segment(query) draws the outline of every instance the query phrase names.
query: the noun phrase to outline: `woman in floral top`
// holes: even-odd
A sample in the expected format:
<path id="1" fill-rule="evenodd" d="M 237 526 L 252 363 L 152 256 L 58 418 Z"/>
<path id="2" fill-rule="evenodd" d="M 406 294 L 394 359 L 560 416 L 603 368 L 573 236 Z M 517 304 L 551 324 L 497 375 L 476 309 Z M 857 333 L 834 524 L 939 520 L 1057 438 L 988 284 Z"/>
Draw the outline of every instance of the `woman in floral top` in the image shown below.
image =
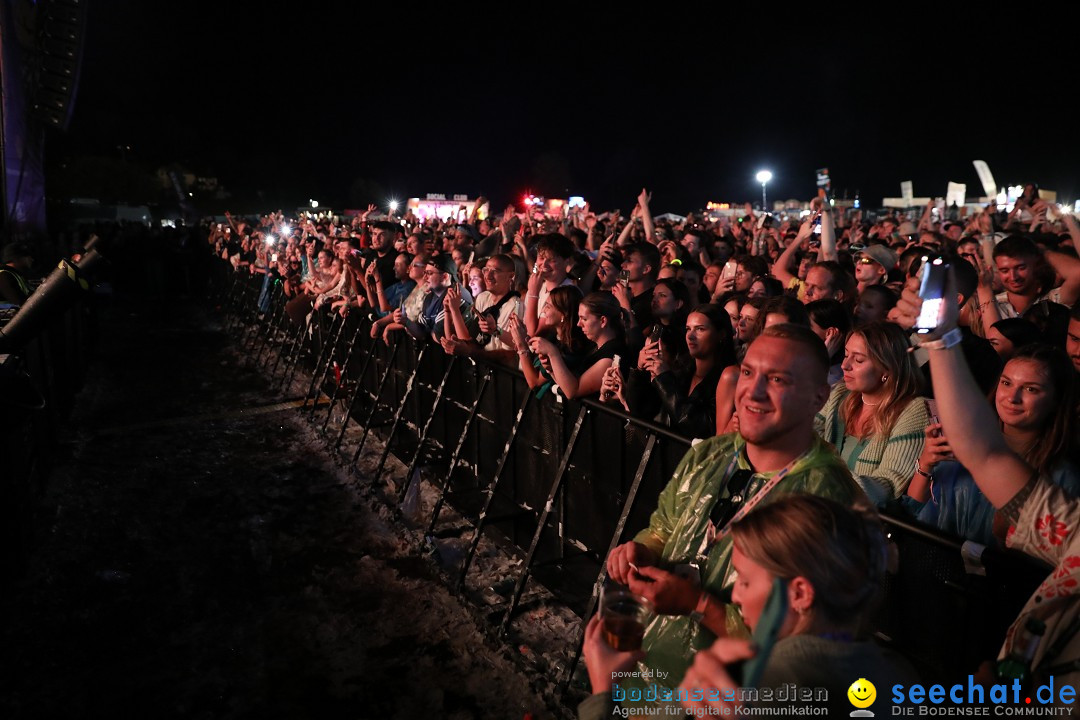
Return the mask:
<path id="1" fill-rule="evenodd" d="M 1013 650 L 1029 617 L 1043 620 L 1047 628 L 1032 661 L 1033 684 L 1044 684 L 1052 676 L 1056 688 L 1076 685 L 1080 676 L 1080 583 L 1080 504 L 1010 450 L 993 414 L 983 398 L 957 344 L 956 320 L 958 312 L 954 278 L 950 275 L 938 328 L 922 343 L 929 351 L 931 372 L 942 424 L 957 460 L 969 469 L 983 494 L 1014 526 L 1007 536 L 1007 545 L 1053 564 L 1056 568 L 1031 597 L 1009 631 L 998 657 L 1004 658 Z M 912 327 L 923 302 L 918 298 L 918 279 L 910 280 L 892 318 L 904 327 Z"/>

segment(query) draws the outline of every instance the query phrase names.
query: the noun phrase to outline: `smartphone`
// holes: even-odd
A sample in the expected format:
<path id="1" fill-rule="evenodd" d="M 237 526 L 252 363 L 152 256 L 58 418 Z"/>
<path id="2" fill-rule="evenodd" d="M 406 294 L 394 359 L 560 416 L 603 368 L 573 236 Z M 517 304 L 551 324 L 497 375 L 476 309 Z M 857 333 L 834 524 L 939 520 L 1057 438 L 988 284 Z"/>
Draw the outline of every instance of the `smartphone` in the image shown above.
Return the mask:
<path id="1" fill-rule="evenodd" d="M 728 260 L 724 266 L 721 275 L 721 281 L 733 279 L 737 273 L 737 263 L 732 260 Z"/>
<path id="2" fill-rule="evenodd" d="M 812 223 L 812 231 L 814 235 L 820 236 L 821 232 L 821 217 L 820 212 L 814 219 Z"/>
<path id="3" fill-rule="evenodd" d="M 950 265 L 939 256 L 932 258 L 924 255 L 921 259 L 921 276 L 919 296 L 924 301 L 915 326 L 917 334 L 926 334 L 936 330 L 942 306 L 945 289 L 945 284 Z"/>
<path id="4" fill-rule="evenodd" d="M 775 578 L 772 589 L 757 624 L 752 633 L 752 643 L 758 648 L 755 656 L 743 662 L 741 687 L 757 687 L 787 613 L 788 609 L 787 596 L 787 582 L 781 578 Z"/>
<path id="5" fill-rule="evenodd" d="M 612 367 L 616 369 L 620 369 L 621 359 L 620 355 L 614 354 L 612 362 Z"/>
<path id="6" fill-rule="evenodd" d="M 940 424 L 937 401 L 932 398 L 927 398 L 925 402 L 931 424 Z M 942 434 L 940 430 L 934 432 L 934 437 L 938 437 Z"/>
<path id="7" fill-rule="evenodd" d="M 628 270 L 621 270 L 619 273 L 619 283 L 625 287 L 629 287 L 630 274 Z"/>
<path id="8" fill-rule="evenodd" d="M 271 255 L 271 262 L 277 262 L 278 258 L 278 254 L 276 253 L 275 253 Z"/>

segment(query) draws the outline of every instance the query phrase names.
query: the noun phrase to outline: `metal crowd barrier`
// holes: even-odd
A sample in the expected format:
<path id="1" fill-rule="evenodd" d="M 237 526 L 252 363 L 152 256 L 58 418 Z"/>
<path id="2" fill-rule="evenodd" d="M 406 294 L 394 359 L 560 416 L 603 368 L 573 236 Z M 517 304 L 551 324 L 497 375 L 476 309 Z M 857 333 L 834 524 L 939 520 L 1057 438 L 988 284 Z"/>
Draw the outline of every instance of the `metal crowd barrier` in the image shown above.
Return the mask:
<path id="1" fill-rule="evenodd" d="M 52 468 L 59 424 L 66 418 L 82 385 L 95 338 L 95 318 L 92 312 L 92 301 L 81 297 L 56 317 L 43 324 L 39 332 L 15 352 L 0 354 L 0 371 L 3 375 L 3 392 L 0 398 L 0 457 L 4 461 L 0 477 L 0 573 L 9 579 L 22 570 L 38 516 L 38 506 Z M 0 329 L 15 316 L 15 312 L 10 310 L 0 314 Z"/>
<path id="2" fill-rule="evenodd" d="M 380 430 L 386 443 L 370 483 L 382 478 L 390 452 L 409 468 L 397 481 L 399 503 L 404 499 L 414 470 L 421 465 L 438 468 L 437 499 L 425 526 L 428 536 L 460 533 L 462 528 L 439 528 L 439 518 L 447 502 L 468 521 L 471 539 L 455 581 L 458 590 L 465 588 L 482 534 L 510 548 L 523 561 L 496 619 L 501 635 L 527 603 L 527 582 L 533 578 L 581 617 L 591 616 L 606 575 L 603 562 L 610 550 L 646 526 L 659 494 L 691 442 L 662 427 L 590 401 L 565 401 L 550 394 L 537 399 L 516 369 L 446 355 L 438 345 L 418 342 L 403 333 L 388 345 L 369 336 L 370 319 L 355 313 L 343 319 L 318 312 L 281 347 L 287 358 L 283 386 L 301 364 L 312 373 L 303 408 L 337 452 L 352 421 L 364 428 L 350 459 L 355 466 L 373 431 Z M 898 572 L 890 576 L 873 627 L 878 638 L 906 655 L 929 680 L 961 678 L 995 655 L 1005 630 L 1048 569 L 1024 555 L 986 551 L 983 575 L 971 574 L 960 557 L 961 541 L 899 518 L 885 516 L 888 534 L 899 552 Z M 228 324 L 243 338 L 248 322 L 253 333 L 289 338 L 288 323 L 252 313 L 252 290 L 230 288 L 234 321 Z M 338 428 L 332 427 L 332 410 L 339 401 L 347 409 Z M 320 396 L 330 398 L 325 417 L 318 416 Z M 563 679 L 569 682 L 577 656 Z"/>

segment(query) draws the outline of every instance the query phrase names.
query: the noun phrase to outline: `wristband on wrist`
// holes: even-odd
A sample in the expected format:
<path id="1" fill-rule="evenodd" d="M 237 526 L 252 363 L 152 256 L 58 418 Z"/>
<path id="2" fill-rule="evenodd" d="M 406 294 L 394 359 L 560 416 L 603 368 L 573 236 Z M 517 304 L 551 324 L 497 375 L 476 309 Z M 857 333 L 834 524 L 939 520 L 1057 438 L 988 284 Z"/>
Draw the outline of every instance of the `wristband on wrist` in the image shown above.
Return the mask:
<path id="1" fill-rule="evenodd" d="M 915 472 L 920 475 L 928 479 L 932 478 L 932 469 L 930 473 L 925 471 L 921 468 L 921 465 L 918 459 L 916 459 L 915 466 Z"/>
<path id="2" fill-rule="evenodd" d="M 937 340 L 918 343 L 920 347 L 930 350 L 941 350 L 951 348 L 961 343 L 964 336 L 958 327 L 954 327 Z"/>

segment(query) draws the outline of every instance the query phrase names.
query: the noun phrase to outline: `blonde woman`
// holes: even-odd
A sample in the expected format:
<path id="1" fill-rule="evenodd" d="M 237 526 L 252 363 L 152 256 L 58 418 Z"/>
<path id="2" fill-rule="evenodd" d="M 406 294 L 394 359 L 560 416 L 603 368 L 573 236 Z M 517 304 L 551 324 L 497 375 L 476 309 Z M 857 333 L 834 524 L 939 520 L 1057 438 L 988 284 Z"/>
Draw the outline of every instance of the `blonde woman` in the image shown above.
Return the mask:
<path id="1" fill-rule="evenodd" d="M 836 448 L 856 479 L 874 503 L 882 505 L 901 496 L 910 481 L 915 464 L 923 449 L 925 428 L 930 423 L 925 403 L 921 396 L 921 376 L 909 350 L 908 334 L 892 323 L 871 323 L 850 333 L 846 342 L 842 366 L 843 380 L 834 386 L 829 399 L 817 418 L 819 434 Z"/>

